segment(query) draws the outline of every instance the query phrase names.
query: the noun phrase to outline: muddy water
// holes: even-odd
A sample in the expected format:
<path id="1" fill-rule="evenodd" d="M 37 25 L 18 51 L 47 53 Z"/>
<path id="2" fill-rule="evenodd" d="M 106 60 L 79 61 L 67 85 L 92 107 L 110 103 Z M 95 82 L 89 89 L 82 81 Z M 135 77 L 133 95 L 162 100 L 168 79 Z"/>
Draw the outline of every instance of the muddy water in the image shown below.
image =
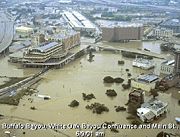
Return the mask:
<path id="1" fill-rule="evenodd" d="M 27 96 L 22 99 L 18 107 L 4 105 L 0 105 L 1 113 L 10 116 L 15 116 L 36 121 L 44 124 L 51 123 L 59 123 L 63 124 L 76 123 L 82 124 L 83 123 L 96 124 L 100 124 L 106 121 L 113 121 L 116 123 L 125 124 L 129 124 L 129 121 L 125 118 L 129 115 L 125 112 L 115 112 L 114 105 L 126 106 L 123 104 L 127 103 L 128 98 L 129 90 L 123 90 L 120 84 L 103 84 L 103 77 L 109 75 L 115 77 L 122 77 L 127 80 L 123 83 L 126 83 L 128 78 L 125 70 L 126 68 L 130 69 L 130 72 L 134 77 L 141 73 L 147 72 L 140 69 L 132 67 L 132 59 L 123 58 L 120 54 L 113 54 L 109 52 L 99 52 L 95 53 L 94 62 L 88 62 L 88 56 L 84 56 L 84 57 L 69 64 L 62 69 L 51 70 L 43 76 L 43 79 L 37 87 L 39 94 L 47 95 L 51 96 L 52 100 L 45 101 L 40 98 L 37 98 L 36 94 L 32 95 L 31 97 Z M 163 93 L 158 96 L 161 100 L 169 103 L 169 110 L 166 118 L 159 120 L 159 123 L 174 123 L 174 119 L 176 116 L 180 116 L 180 110 L 177 102 L 178 100 L 172 97 L 172 93 L 177 93 L 177 89 L 173 89 L 167 93 Z M 141 130 L 143 129 L 135 130 L 124 130 L 120 129 L 118 134 L 105 129 L 106 137 L 140 137 L 138 136 L 147 137 L 155 137 L 158 132 L 162 131 L 161 129 L 157 130 Z M 27 130 L 25 135 L 22 134 L 23 130 L 14 131 L 17 136 L 22 137 L 30 137 L 34 136 L 43 137 L 51 137 L 55 136 L 62 137 L 64 136 L 62 134 L 58 134 L 50 130 L 45 131 L 47 132 L 42 132 L 42 130 L 34 131 Z M 94 114 L 90 111 L 85 109 L 85 105 L 97 102 L 105 104 L 108 107 L 110 111 L 106 113 L 100 115 Z M 87 93 L 93 93 L 97 98 L 87 102 L 82 99 L 82 92 Z M 107 97 L 105 93 L 107 89 L 115 89 L 118 95 L 117 97 L 113 98 Z M 81 104 L 76 108 L 71 108 L 67 105 L 74 99 L 78 100 Z M 74 130 L 60 130 L 63 132 L 73 137 L 74 137 L 77 130 L 73 129 Z M 7 122 L 16 122 L 20 119 L 16 118 L 0 121 L 0 123 Z M 125 60 L 125 65 L 121 66 L 117 64 L 117 60 Z M 30 110 L 30 106 L 35 106 L 38 110 Z M 178 133 L 178 130 L 166 130 L 169 132 Z M 28 98 L 32 98 L 34 100 L 31 104 Z M 24 120 L 19 120 L 23 122 L 29 122 Z M 151 98 L 147 96 L 146 99 Z M 3 130 L 2 131 L 0 135 L 3 134 Z"/>

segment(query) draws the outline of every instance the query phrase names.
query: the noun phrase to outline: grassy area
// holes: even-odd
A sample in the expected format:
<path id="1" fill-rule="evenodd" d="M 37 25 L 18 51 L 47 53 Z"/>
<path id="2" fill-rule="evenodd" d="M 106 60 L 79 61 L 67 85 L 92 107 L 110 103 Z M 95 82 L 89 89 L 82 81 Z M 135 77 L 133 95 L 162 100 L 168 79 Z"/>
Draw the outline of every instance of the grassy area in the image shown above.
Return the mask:
<path id="1" fill-rule="evenodd" d="M 27 78 L 25 77 L 20 78 L 14 77 L 8 79 L 11 79 L 4 84 L 0 85 L 0 89 L 10 86 L 16 83 L 25 79 Z"/>
<path id="2" fill-rule="evenodd" d="M 21 100 L 23 96 L 26 95 L 31 95 L 35 92 L 33 90 L 25 89 L 24 89 L 20 91 L 15 95 L 10 97 L 11 96 L 7 96 L 0 99 L 0 103 L 2 104 L 15 105 L 17 106 L 19 104 L 20 98 Z"/>

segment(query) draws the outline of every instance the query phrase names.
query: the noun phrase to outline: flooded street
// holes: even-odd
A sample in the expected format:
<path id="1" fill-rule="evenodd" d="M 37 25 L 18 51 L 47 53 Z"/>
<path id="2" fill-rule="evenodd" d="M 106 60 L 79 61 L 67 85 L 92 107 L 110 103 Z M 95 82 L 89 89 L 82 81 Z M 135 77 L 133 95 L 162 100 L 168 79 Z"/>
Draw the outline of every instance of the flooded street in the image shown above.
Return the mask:
<path id="1" fill-rule="evenodd" d="M 113 121 L 120 124 L 131 124 L 126 118 L 129 114 L 126 112 L 116 112 L 114 106 L 123 106 L 127 103 L 130 90 L 123 90 L 121 84 L 104 84 L 103 79 L 105 76 L 120 77 L 124 78 L 126 84 L 128 77 L 125 69 L 129 69 L 133 77 L 146 72 L 140 69 L 132 67 L 132 59 L 122 57 L 120 53 L 116 54 L 109 52 L 102 52 L 94 53 L 93 63 L 88 61 L 88 54 L 79 59 L 67 65 L 62 69 L 54 69 L 50 70 L 44 75 L 42 81 L 38 82 L 37 89 L 40 94 L 51 96 L 51 100 L 44 100 L 37 97 L 37 93 L 30 96 L 25 96 L 20 102 L 19 106 L 12 106 L 0 104 L 1 113 L 7 116 L 12 116 L 15 118 L 9 118 L 0 120 L 0 124 L 4 123 L 21 122 L 26 123 L 30 120 L 45 124 L 52 123 L 63 124 L 76 123 L 80 124 L 84 123 L 93 124 L 101 124 L 106 121 L 108 122 Z M 172 89 L 165 93 L 160 93 L 158 98 L 165 102 L 168 102 L 168 110 L 167 117 L 159 121 L 159 123 L 167 124 L 170 123 L 175 123 L 174 117 L 180 116 L 180 110 L 178 104 L 178 99 L 173 97 L 173 94 L 177 94 L 177 89 Z M 135 129 L 131 130 L 127 129 L 119 129 L 119 133 L 114 133 L 109 130 L 105 130 L 106 137 L 154 137 L 163 129 Z M 19 77 L 26 76 L 36 73 L 40 70 L 32 69 L 18 69 L 19 66 L 7 63 L 7 58 L 0 59 L 0 75 L 13 77 L 15 76 Z M 147 42 L 143 43 L 139 42 L 131 42 L 122 44 L 116 43 L 102 43 L 116 47 L 121 44 L 122 47 L 148 49 L 156 53 L 160 53 L 159 42 Z M 16 130 L 18 131 L 14 131 L 17 137 L 30 137 L 34 136 L 43 137 L 62 137 L 65 135 L 49 130 L 40 130 L 36 131 L 26 130 Z M 85 108 L 85 106 L 94 102 L 98 102 L 104 104 L 109 108 L 109 112 L 105 112 L 100 115 L 95 114 Z M 83 100 L 82 93 L 93 93 L 97 99 L 93 99 L 88 102 Z M 117 96 L 113 98 L 108 97 L 105 93 L 107 89 L 115 89 Z M 60 130 L 64 133 L 72 137 L 74 137 L 77 129 L 70 130 Z M 81 104 L 76 108 L 71 108 L 67 105 L 75 99 Z M 118 65 L 118 60 L 125 60 L 125 65 Z M 174 133 L 179 133 L 179 130 L 167 130 L 167 132 Z M 31 110 L 30 106 L 35 106 L 38 110 Z M 0 136 L 4 137 L 4 129 L 0 132 Z M 32 103 L 27 99 L 32 97 L 33 101 Z M 162 60 L 155 59 L 159 62 Z M 152 97 L 146 96 L 147 99 Z M 27 132 L 23 135 L 23 131 Z"/>

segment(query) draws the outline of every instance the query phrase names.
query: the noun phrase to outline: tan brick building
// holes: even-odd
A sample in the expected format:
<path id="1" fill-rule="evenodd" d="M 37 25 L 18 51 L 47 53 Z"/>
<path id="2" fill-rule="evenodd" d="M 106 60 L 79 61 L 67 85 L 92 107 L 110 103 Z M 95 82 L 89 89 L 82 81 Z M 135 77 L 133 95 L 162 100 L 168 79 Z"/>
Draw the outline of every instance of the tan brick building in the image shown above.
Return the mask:
<path id="1" fill-rule="evenodd" d="M 127 24 L 129 25 L 125 25 L 109 26 L 100 28 L 102 29 L 102 40 L 105 41 L 116 41 L 133 40 L 142 40 L 143 34 L 143 26 L 140 24 Z"/>

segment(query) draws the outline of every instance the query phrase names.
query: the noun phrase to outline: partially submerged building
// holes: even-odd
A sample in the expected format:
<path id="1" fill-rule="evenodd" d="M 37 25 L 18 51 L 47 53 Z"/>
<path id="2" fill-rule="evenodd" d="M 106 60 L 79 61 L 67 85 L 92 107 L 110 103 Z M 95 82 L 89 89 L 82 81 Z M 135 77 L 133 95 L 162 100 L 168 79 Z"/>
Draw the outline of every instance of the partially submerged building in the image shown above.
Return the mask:
<path id="1" fill-rule="evenodd" d="M 173 69 L 173 73 L 170 74 L 165 77 L 161 80 L 160 85 L 167 86 L 167 87 L 171 87 L 175 86 L 179 87 L 180 83 L 180 50 L 177 50 L 174 52 L 175 56 L 175 61 L 172 69 Z"/>
<path id="2" fill-rule="evenodd" d="M 105 41 L 113 41 L 111 42 L 117 41 L 121 41 L 138 40 L 142 40 L 143 34 L 143 25 L 141 24 L 137 24 L 133 23 L 135 24 L 114 24 L 110 26 L 105 26 L 101 27 L 102 31 L 102 40 Z"/>
<path id="3" fill-rule="evenodd" d="M 42 44 L 37 47 L 34 47 L 30 48 L 25 52 L 24 53 L 24 57 L 23 62 L 26 63 L 42 63 L 46 62 L 51 59 L 56 55 L 58 55 L 59 59 L 65 56 L 66 56 L 67 52 L 63 51 L 63 48 L 62 43 L 52 42 L 48 43 L 46 43 Z"/>
<path id="4" fill-rule="evenodd" d="M 170 73 L 171 75 L 174 71 L 175 60 L 168 60 L 170 61 L 167 60 L 161 63 L 160 73 L 169 75 Z"/>
<path id="5" fill-rule="evenodd" d="M 153 29 L 153 36 L 159 37 L 159 38 L 163 37 L 170 38 L 173 36 L 173 30 L 164 28 L 155 28 L 157 29 Z"/>
<path id="6" fill-rule="evenodd" d="M 143 102 L 144 104 L 144 91 L 140 89 L 134 89 L 133 91 L 129 93 L 128 108 L 128 112 L 134 114 L 136 114 L 137 108 L 139 108 L 140 107 Z"/>
<path id="7" fill-rule="evenodd" d="M 142 104 L 141 107 L 137 109 L 137 114 L 142 121 L 144 122 L 148 122 L 154 120 L 156 118 L 157 118 L 168 111 L 167 110 L 168 103 L 166 103 L 156 99 L 152 99 L 150 100 L 149 101 Z"/>
<path id="8" fill-rule="evenodd" d="M 135 61 L 134 59 L 132 64 L 134 68 L 135 67 L 141 68 L 147 70 L 153 68 L 154 68 L 155 64 L 154 64 L 153 60 L 146 59 L 140 58 L 136 58 Z"/>
<path id="9" fill-rule="evenodd" d="M 156 83 L 159 79 L 159 77 L 157 75 L 153 74 L 144 74 L 140 75 L 136 78 L 132 79 L 131 82 L 132 87 L 138 89 L 142 89 L 146 91 L 150 91 L 150 90 L 155 88 L 156 84 Z"/>

